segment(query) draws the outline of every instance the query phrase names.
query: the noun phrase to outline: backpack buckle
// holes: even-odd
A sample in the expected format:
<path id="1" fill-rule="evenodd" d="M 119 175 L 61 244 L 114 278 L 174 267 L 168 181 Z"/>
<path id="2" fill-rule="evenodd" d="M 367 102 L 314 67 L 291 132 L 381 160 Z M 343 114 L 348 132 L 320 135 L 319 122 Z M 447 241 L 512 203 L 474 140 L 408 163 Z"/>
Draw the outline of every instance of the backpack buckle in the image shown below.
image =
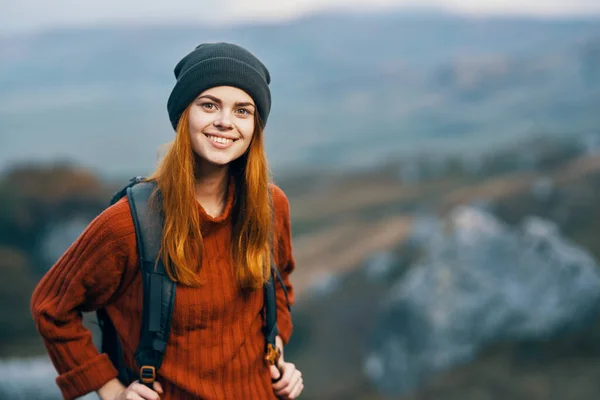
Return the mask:
<path id="1" fill-rule="evenodd" d="M 271 365 L 277 365 L 281 354 L 280 350 L 277 347 L 270 343 L 268 343 L 266 353 L 264 358 L 270 366 Z"/>
<path id="2" fill-rule="evenodd" d="M 146 384 L 152 384 L 156 379 L 156 372 L 155 367 L 151 366 L 142 366 L 140 369 L 140 381 Z"/>

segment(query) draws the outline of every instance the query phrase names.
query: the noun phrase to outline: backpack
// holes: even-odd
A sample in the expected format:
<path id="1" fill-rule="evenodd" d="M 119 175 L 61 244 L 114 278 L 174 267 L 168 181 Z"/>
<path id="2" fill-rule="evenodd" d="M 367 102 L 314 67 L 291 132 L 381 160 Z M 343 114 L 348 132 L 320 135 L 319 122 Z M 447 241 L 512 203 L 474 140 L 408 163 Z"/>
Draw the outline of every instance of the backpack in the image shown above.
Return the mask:
<path id="1" fill-rule="evenodd" d="M 162 363 L 169 335 L 177 285 L 167 275 L 163 262 L 158 256 L 161 243 L 163 221 L 161 211 L 153 208 L 149 201 L 150 197 L 157 185 L 153 182 L 145 182 L 143 177 L 139 176 L 131 179 L 129 184 L 114 194 L 110 202 L 111 206 L 124 196 L 128 197 L 131 213 L 133 218 L 142 274 L 143 302 L 140 340 L 135 353 L 135 359 L 140 372 L 134 371 L 124 365 L 123 354 L 116 330 L 105 308 L 97 309 L 96 314 L 101 333 L 101 352 L 106 353 L 117 370 L 119 381 L 126 386 L 136 380 L 151 388 L 156 378 L 156 374 Z M 281 353 L 274 343 L 278 334 L 277 319 L 275 277 L 279 280 L 287 300 L 288 295 L 282 279 L 274 263 L 274 257 L 271 257 L 271 274 L 264 288 L 264 310 L 265 360 L 271 365 L 277 365 Z M 288 299 L 287 307 L 290 308 Z"/>

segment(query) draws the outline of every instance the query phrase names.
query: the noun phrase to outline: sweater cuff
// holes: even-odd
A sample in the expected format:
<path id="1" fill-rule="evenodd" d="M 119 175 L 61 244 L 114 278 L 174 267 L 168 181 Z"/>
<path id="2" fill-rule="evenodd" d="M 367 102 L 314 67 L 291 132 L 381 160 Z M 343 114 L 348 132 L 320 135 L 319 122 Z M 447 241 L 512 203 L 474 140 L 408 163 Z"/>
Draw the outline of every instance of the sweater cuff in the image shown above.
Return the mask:
<path id="1" fill-rule="evenodd" d="M 68 400 L 75 399 L 93 391 L 100 389 L 105 384 L 112 379 L 117 377 L 118 373 L 116 369 L 112 364 L 107 354 L 102 353 L 85 363 L 72 370 L 60 375 L 56 378 L 56 382 L 60 389 L 64 398 Z"/>

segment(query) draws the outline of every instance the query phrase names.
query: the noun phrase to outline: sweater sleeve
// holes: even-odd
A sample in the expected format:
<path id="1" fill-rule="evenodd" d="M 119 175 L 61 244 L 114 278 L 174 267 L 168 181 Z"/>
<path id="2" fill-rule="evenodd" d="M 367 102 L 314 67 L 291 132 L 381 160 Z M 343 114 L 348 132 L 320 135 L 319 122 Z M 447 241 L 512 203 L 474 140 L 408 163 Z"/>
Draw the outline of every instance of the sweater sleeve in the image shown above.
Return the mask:
<path id="1" fill-rule="evenodd" d="M 279 330 L 279 334 L 284 344 L 288 343 L 293 332 L 292 316 L 288 308 L 288 300 L 291 307 L 295 300 L 295 296 L 293 286 L 290 280 L 290 274 L 295 270 L 295 263 L 292 250 L 292 242 L 290 208 L 289 201 L 286 195 L 279 187 L 272 185 L 272 194 L 275 211 L 277 244 L 276 253 L 276 259 L 278 268 L 287 291 L 287 299 L 284 291 L 278 281 L 276 286 L 277 306 L 277 321 Z"/>
<path id="2" fill-rule="evenodd" d="M 52 361 L 59 375 L 56 380 L 65 399 L 73 399 L 98 389 L 117 376 L 117 372 L 106 354 L 100 354 L 92 341 L 92 334 L 82 323 L 82 312 L 95 310 L 109 303 L 118 292 L 126 280 L 131 280 L 135 267 L 135 233 L 128 204 L 125 199 L 107 209 L 92 221 L 80 236 L 61 257 L 39 282 L 31 298 L 31 310 L 35 324 L 43 340 Z"/>

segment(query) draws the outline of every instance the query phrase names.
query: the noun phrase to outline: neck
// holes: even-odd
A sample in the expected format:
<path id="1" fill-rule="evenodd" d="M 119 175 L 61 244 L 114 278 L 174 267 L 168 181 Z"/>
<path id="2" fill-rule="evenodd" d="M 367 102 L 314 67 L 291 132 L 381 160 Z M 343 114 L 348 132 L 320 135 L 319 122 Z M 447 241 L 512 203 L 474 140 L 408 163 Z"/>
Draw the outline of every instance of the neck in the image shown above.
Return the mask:
<path id="1" fill-rule="evenodd" d="M 218 166 L 206 163 L 201 160 L 197 160 L 195 174 L 195 198 L 210 216 L 216 216 L 220 215 L 225 205 L 226 197 L 229 185 L 229 168 L 227 165 L 223 166 Z"/>

